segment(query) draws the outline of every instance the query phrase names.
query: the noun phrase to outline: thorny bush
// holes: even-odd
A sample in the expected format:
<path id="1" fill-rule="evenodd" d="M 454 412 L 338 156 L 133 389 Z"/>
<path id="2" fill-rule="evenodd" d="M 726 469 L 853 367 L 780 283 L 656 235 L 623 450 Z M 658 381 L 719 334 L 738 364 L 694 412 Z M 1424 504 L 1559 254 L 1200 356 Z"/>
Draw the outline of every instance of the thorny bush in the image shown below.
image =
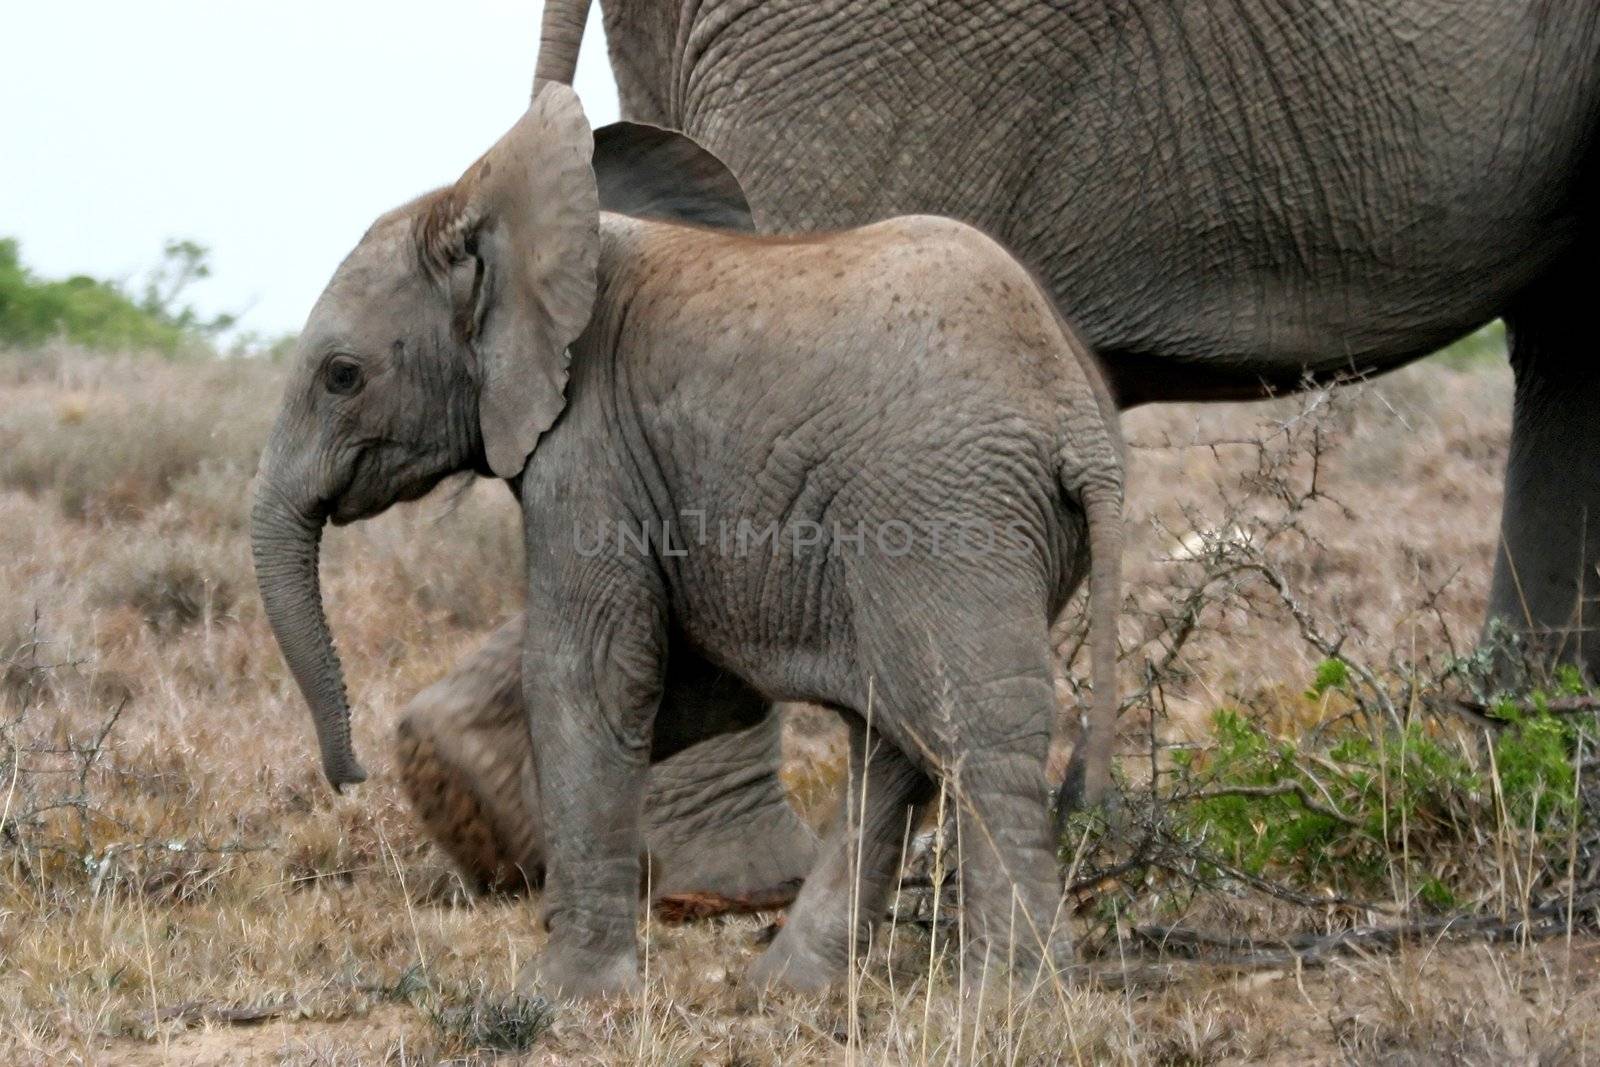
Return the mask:
<path id="1" fill-rule="evenodd" d="M 1355 620 L 1319 616 L 1296 587 L 1294 559 L 1318 547 L 1303 521 L 1314 507 L 1342 507 L 1320 484 L 1327 457 L 1339 444 L 1350 393 L 1304 393 L 1292 414 L 1251 440 L 1158 442 L 1137 448 L 1253 448 L 1256 462 L 1237 485 L 1221 487 L 1222 517 L 1186 513 L 1190 529 L 1165 531 L 1174 549 L 1155 619 L 1145 619 L 1147 640 L 1123 654 L 1141 679 L 1124 703 L 1124 739 L 1143 723 L 1141 744 L 1123 746 L 1121 797 L 1107 819 L 1092 812 L 1074 818 L 1061 844 L 1070 879 L 1089 911 L 1111 922 L 1131 916 L 1171 918 L 1207 893 L 1310 909 L 1316 923 L 1340 929 L 1378 916 L 1521 914 L 1552 902 L 1589 902 L 1590 920 L 1600 882 L 1600 768 L 1595 699 L 1575 669 L 1549 665 L 1503 627 L 1494 626 L 1474 650 L 1464 652 L 1439 611 L 1433 652 L 1411 656 L 1395 647 L 1386 662 L 1364 661 L 1346 643 Z M 1282 619 L 1317 657 L 1296 724 L 1284 731 L 1230 703 L 1215 707 L 1199 737 L 1183 737 L 1167 719 L 1167 693 L 1188 681 L 1185 650 L 1194 637 L 1238 610 Z M 1061 642 L 1065 663 L 1082 647 L 1076 630 Z"/>

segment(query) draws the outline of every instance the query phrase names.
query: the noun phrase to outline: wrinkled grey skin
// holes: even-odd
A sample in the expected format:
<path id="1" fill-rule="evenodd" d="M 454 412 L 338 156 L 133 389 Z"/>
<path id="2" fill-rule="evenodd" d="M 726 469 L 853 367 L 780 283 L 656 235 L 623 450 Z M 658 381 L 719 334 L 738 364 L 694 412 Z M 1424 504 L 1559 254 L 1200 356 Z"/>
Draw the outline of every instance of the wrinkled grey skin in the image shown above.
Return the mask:
<path id="1" fill-rule="evenodd" d="M 260 474 L 253 545 L 268 618 L 313 712 L 330 782 L 359 781 L 339 666 L 322 615 L 313 548 L 323 519 L 353 521 L 420 494 L 456 470 L 513 479 L 522 505 L 528 568 L 522 672 L 545 841 L 547 946 L 528 981 L 576 997 L 637 987 L 636 920 L 646 796 L 658 712 L 673 695 L 674 650 L 688 649 L 769 700 L 801 700 L 838 709 L 852 724 L 865 803 L 847 803 L 784 929 L 757 965 L 757 980 L 818 989 L 842 974 L 856 934 L 881 911 L 900 832 L 941 775 L 958 795 L 969 979 L 983 982 L 987 963 L 1033 971 L 1069 950 L 1057 924 L 1058 889 L 1042 772 L 1055 714 L 1048 629 L 1076 585 L 1088 574 L 1096 697 L 1091 724 L 1108 723 L 1116 708 L 1114 628 L 1120 555 L 1121 450 L 1112 403 L 1091 361 L 1028 273 L 987 236 L 951 220 L 914 216 L 817 238 L 761 238 L 602 213 L 590 161 L 594 140 L 569 88 L 541 82 L 526 116 L 457 183 L 380 218 L 338 270 L 311 315 Z"/>
<path id="2" fill-rule="evenodd" d="M 1118 403 L 1255 397 L 1303 383 L 1397 368 L 1501 315 L 1508 322 L 1516 387 L 1511 449 L 1489 611 L 1592 669 L 1600 642 L 1596 589 L 1600 544 L 1600 361 L 1593 357 L 1588 275 L 1600 212 L 1596 141 L 1600 126 L 1600 6 L 1589 0 L 1189 0 L 918 0 L 599 0 L 624 117 L 684 130 L 725 160 L 743 183 L 762 229 L 830 229 L 918 211 L 974 222 L 1032 266 L 1105 362 Z M 589 0 L 547 0 L 538 75 L 569 82 Z"/>
<path id="3" fill-rule="evenodd" d="M 1337 0 L 1317 5 L 1015 0 L 839 3 L 814 0 L 600 0 L 625 117 L 685 129 L 734 165 L 765 228 L 838 228 L 906 212 L 933 212 L 978 223 L 1032 265 L 1106 361 L 1118 402 L 1251 397 L 1298 387 L 1306 374 L 1322 380 L 1395 368 L 1500 314 L 1510 322 L 1517 395 L 1503 524 L 1489 615 L 1547 635 L 1555 649 L 1588 665 L 1593 632 L 1571 626 L 1580 574 L 1593 581 L 1600 537 L 1587 534 L 1587 514 L 1600 514 L 1600 365 L 1589 358 L 1579 257 L 1595 236 L 1595 124 L 1600 115 L 1600 7 L 1585 0 Z M 538 68 L 543 77 L 570 82 L 590 0 L 547 0 Z M 537 820 L 538 812 L 506 804 L 504 821 Z M 474 682 L 458 669 L 452 683 L 470 691 Z"/>

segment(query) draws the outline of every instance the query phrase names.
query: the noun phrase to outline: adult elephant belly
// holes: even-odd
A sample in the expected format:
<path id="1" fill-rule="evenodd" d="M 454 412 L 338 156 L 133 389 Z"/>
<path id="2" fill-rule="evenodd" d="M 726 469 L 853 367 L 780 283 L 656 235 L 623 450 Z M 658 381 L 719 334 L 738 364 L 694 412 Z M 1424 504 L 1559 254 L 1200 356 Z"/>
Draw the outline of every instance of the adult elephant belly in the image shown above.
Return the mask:
<path id="1" fill-rule="evenodd" d="M 1597 596 L 1600 500 L 1600 374 L 1585 317 L 1593 289 L 1581 267 L 1596 234 L 1600 112 L 1600 6 L 1586 0 L 1328 0 L 1313 3 L 970 0 L 701 0 L 696 5 L 622 0 L 602 7 L 625 114 L 689 131 L 724 158 L 744 184 L 763 228 L 824 230 L 917 211 L 955 216 L 991 231 L 1031 265 L 1104 358 L 1120 402 L 1246 398 L 1400 366 L 1501 315 L 1509 322 L 1517 390 L 1502 526 L 1488 613 L 1548 640 L 1551 650 L 1586 663 L 1600 654 Z"/>
<path id="2" fill-rule="evenodd" d="M 684 128 L 726 159 L 744 184 L 763 228 L 823 230 L 917 211 L 961 217 L 994 233 L 1031 265 L 1107 360 L 1121 402 L 1250 397 L 1341 374 L 1388 369 L 1429 352 L 1501 313 L 1575 242 L 1579 163 L 1594 126 L 1600 39 L 1586 5 L 1480 0 L 1414 0 L 1398 3 L 1041 3 L 946 0 L 908 4 L 713 0 L 697 5 L 687 25 L 653 38 L 678 42 L 671 58 L 643 41 L 647 4 L 606 10 L 614 63 L 628 116 Z"/>

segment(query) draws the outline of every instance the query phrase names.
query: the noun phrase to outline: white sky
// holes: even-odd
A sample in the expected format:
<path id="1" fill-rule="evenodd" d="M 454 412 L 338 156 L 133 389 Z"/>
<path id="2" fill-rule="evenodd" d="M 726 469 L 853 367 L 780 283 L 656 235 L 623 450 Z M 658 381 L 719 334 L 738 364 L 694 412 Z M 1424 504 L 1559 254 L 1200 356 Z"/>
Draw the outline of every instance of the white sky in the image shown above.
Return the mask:
<path id="1" fill-rule="evenodd" d="M 212 279 L 195 287 L 191 300 L 204 312 L 243 312 L 242 328 L 272 334 L 298 330 L 330 274 L 375 216 L 423 191 L 452 180 L 516 120 L 526 106 L 537 49 L 541 0 L 276 0 L 53 0 L 47 3 L 7 3 L 0 24 L 0 234 L 21 240 L 23 262 L 41 274 L 136 278 L 157 262 L 166 238 L 193 238 L 211 248 Z M 575 85 L 595 126 L 615 120 L 618 107 L 594 4 Z"/>

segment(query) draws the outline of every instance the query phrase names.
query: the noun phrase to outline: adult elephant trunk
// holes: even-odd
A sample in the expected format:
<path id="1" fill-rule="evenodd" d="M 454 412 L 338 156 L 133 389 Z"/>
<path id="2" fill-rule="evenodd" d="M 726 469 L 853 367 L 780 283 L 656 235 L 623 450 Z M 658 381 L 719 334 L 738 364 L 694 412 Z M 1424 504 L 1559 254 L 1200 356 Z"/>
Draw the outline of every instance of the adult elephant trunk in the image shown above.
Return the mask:
<path id="1" fill-rule="evenodd" d="M 350 715 L 342 670 L 323 611 L 318 564 L 322 527 L 321 517 L 300 508 L 264 472 L 258 484 L 252 515 L 252 547 L 257 580 L 267 617 L 279 646 L 312 713 L 326 777 L 335 790 L 366 780 L 367 774 L 355 757 L 350 744 Z"/>
<path id="2" fill-rule="evenodd" d="M 535 74 L 536 81 L 553 81 L 572 86 L 588 12 L 591 0 L 546 0 L 542 17 L 540 45 Z"/>

